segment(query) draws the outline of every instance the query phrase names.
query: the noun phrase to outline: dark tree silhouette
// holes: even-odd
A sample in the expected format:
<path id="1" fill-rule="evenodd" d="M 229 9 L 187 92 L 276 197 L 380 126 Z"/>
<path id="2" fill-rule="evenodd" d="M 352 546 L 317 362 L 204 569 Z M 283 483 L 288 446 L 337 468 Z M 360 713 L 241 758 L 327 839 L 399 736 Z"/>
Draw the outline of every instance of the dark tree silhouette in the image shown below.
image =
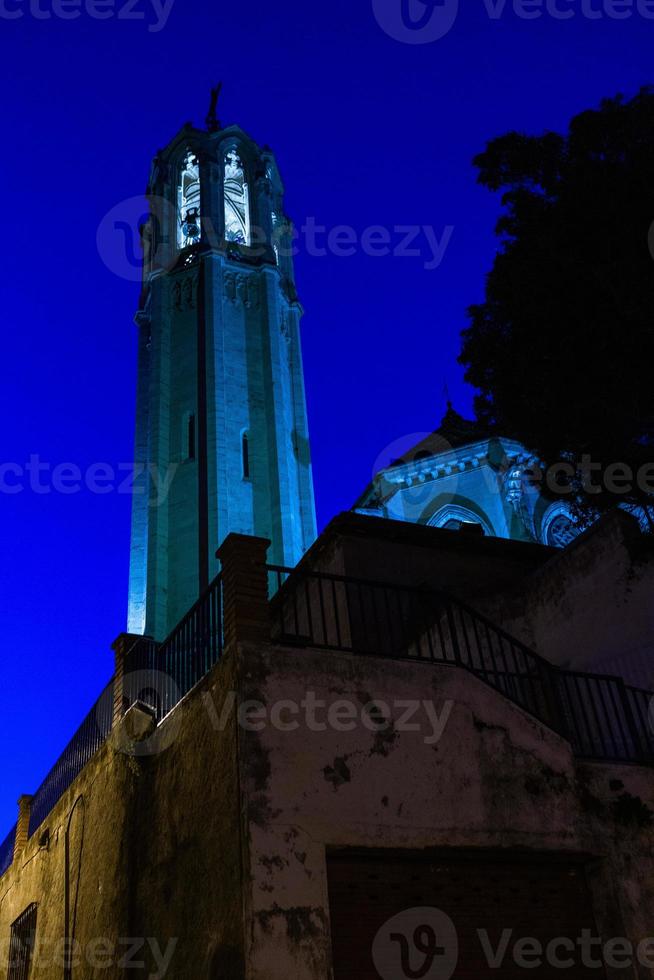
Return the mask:
<path id="1" fill-rule="evenodd" d="M 460 360 L 466 369 L 466 379 L 478 389 L 476 408 L 479 420 L 492 429 L 519 438 L 549 462 L 566 458 L 576 467 L 575 494 L 583 510 L 601 510 L 616 504 L 616 499 L 641 506 L 654 503 L 654 467 L 646 468 L 654 457 L 654 254 L 654 88 L 645 88 L 629 101 L 619 96 L 573 118 L 565 135 L 551 132 L 535 137 L 513 132 L 492 140 L 475 160 L 481 185 L 502 193 L 503 212 L 496 228 L 501 244 L 487 280 L 485 303 L 469 308 L 470 325 L 464 332 Z M 629 482 L 614 465 L 620 462 L 642 475 L 616 497 L 615 485 Z M 581 465 L 584 457 L 593 459 L 592 475 Z"/>

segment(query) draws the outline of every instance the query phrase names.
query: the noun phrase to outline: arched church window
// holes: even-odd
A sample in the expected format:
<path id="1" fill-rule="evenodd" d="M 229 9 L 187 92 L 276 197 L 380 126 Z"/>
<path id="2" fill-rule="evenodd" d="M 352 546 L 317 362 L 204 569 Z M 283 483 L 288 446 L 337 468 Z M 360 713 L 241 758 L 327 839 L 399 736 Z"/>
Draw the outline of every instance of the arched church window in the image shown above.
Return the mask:
<path id="1" fill-rule="evenodd" d="M 200 185 L 199 162 L 194 153 L 188 152 L 182 163 L 178 188 L 177 226 L 177 243 L 179 248 L 184 248 L 197 243 L 200 239 Z"/>
<path id="2" fill-rule="evenodd" d="M 579 534 L 579 529 L 570 517 L 562 514 L 554 518 L 549 525 L 546 536 L 548 545 L 563 548 L 570 544 Z"/>
<path id="3" fill-rule="evenodd" d="M 488 536 L 492 536 L 494 533 L 490 525 L 482 517 L 463 506 L 455 504 L 449 504 L 438 511 L 429 519 L 428 525 L 444 529 L 457 531 L 474 529 Z"/>
<path id="4" fill-rule="evenodd" d="M 249 197 L 249 190 L 242 161 L 235 150 L 230 150 L 225 157 L 224 195 L 225 203 L 225 238 L 228 242 L 232 242 L 243 245 L 249 245 L 251 241 L 250 230 Z"/>
<path id="5" fill-rule="evenodd" d="M 473 528 L 479 529 L 480 533 L 484 533 L 483 527 L 479 522 L 473 521 L 465 521 L 454 518 L 449 520 L 444 524 L 440 526 L 444 529 L 458 531 Z"/>
<path id="6" fill-rule="evenodd" d="M 570 544 L 585 529 L 575 519 L 566 505 L 559 502 L 551 505 L 544 515 L 541 523 L 540 534 L 540 539 L 543 544 L 555 547 L 563 548 Z"/>

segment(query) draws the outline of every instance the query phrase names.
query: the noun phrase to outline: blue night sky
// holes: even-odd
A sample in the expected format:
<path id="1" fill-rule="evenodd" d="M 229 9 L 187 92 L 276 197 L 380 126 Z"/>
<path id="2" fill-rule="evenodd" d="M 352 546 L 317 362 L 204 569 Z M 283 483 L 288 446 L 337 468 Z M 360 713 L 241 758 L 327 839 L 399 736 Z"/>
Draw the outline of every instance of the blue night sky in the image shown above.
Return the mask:
<path id="1" fill-rule="evenodd" d="M 360 236 L 370 226 L 385 226 L 397 246 L 396 225 L 430 226 L 440 241 L 446 227 L 454 228 L 441 264 L 428 270 L 432 249 L 422 233 L 416 243 L 420 256 L 309 255 L 303 245 L 297 260 L 297 284 L 306 310 L 303 339 L 319 525 L 353 504 L 391 443 L 435 428 L 443 414 L 445 380 L 459 409 L 470 412 L 472 392 L 463 385 L 456 358 L 467 305 L 482 298 L 485 274 L 492 263 L 498 200 L 477 185 L 471 159 L 489 139 L 509 129 L 562 128 L 573 114 L 620 90 L 629 94 L 651 79 L 654 23 L 634 12 L 630 19 L 584 18 L 580 3 L 558 1 L 576 12 L 570 20 L 520 18 L 508 0 L 502 17 L 491 19 L 482 0 L 466 0 L 448 35 L 427 45 L 403 44 L 386 34 L 373 14 L 372 0 L 208 2 L 176 0 L 165 27 L 155 32 L 152 0 L 138 0 L 147 19 L 44 18 L 53 0 L 1 0 L 0 59 L 3 86 L 4 256 L 0 285 L 4 326 L 2 462 L 23 466 L 35 455 L 51 468 L 69 462 L 84 471 L 94 463 L 126 464 L 132 455 L 138 286 L 125 240 L 100 229 L 106 213 L 143 192 L 152 156 L 187 119 L 203 124 L 211 84 L 223 78 L 222 122 L 237 123 L 276 152 L 287 189 L 287 211 L 300 227 L 310 218 L 329 228 L 347 224 Z M 18 794 L 34 791 L 112 672 L 111 642 L 126 624 L 130 495 L 38 492 L 26 481 L 22 493 L 0 493 L 3 558 L 1 565 L 2 670 L 0 840 L 14 820 Z"/>

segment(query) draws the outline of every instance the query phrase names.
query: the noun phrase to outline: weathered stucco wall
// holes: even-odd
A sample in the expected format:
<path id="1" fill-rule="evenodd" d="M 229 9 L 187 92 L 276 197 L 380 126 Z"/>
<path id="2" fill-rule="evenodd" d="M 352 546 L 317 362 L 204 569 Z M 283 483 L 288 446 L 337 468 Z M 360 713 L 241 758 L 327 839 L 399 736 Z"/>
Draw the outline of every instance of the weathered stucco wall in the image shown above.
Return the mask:
<path id="1" fill-rule="evenodd" d="M 130 935 L 124 901 L 128 883 L 128 869 L 122 854 L 122 842 L 128 835 L 126 802 L 131 792 L 132 779 L 126 757 L 115 756 L 113 747 L 108 744 L 96 756 L 59 802 L 49 817 L 0 881 L 0 934 L 2 942 L 0 969 L 6 970 L 10 925 L 30 903 L 38 903 L 37 935 L 40 949 L 33 966 L 33 977 L 54 978 L 63 976 L 62 943 L 65 935 L 64 896 L 66 874 L 65 853 L 66 829 L 75 801 L 82 797 L 71 819 L 69 878 L 72 908 L 77 898 L 77 919 L 74 931 L 75 938 L 85 946 L 95 940 Z M 47 846 L 39 846 L 39 840 L 46 827 L 51 834 Z"/>
<path id="2" fill-rule="evenodd" d="M 483 606 L 489 615 L 554 663 L 574 669 L 618 674 L 636 686 L 654 690 L 654 542 L 639 532 L 636 522 L 619 511 L 606 517 L 566 549 L 556 554 L 508 593 L 501 593 Z"/>
<path id="3" fill-rule="evenodd" d="M 456 668 L 403 663 L 304 650 L 276 649 L 268 653 L 251 649 L 242 653 L 242 697 L 279 707 L 282 724 L 300 723 L 292 732 L 257 717 L 258 731 L 240 731 L 240 755 L 247 809 L 251 881 L 247 913 L 252 925 L 248 980 L 313 980 L 329 976 L 331 952 L 325 853 L 331 848 L 485 848 L 584 855 L 597 859 L 592 878 L 598 927 L 604 936 L 642 938 L 650 934 L 654 902 L 653 830 L 647 823 L 654 806 L 654 780 L 650 771 L 636 767 L 584 765 L 573 759 L 567 743 L 467 673 Z M 451 711 L 440 742 L 425 744 L 434 729 L 422 711 L 418 716 L 421 731 L 371 730 L 359 721 L 352 731 L 312 730 L 303 711 L 297 716 L 290 705 L 301 705 L 309 692 L 328 705 L 344 699 L 360 708 L 377 698 L 392 706 L 396 724 L 405 701 L 429 700 L 440 714 L 450 701 Z"/>
<path id="4" fill-rule="evenodd" d="M 65 830 L 74 802 L 81 797 L 72 819 L 70 838 L 70 899 L 76 955 L 71 979 L 109 977 L 166 976 L 181 980 L 239 978 L 243 975 L 242 866 L 239 800 L 237 780 L 235 717 L 221 730 L 214 729 L 202 695 L 210 691 L 216 701 L 233 688 L 231 659 L 227 657 L 197 689 L 176 708 L 152 738 L 139 744 L 135 757 L 126 753 L 123 729 L 118 730 L 83 771 L 29 843 L 23 855 L 0 880 L 0 936 L 3 944 L 0 971 L 5 969 L 11 922 L 32 902 L 38 902 L 37 943 L 30 980 L 53 980 L 64 977 L 61 947 L 64 936 Z M 50 845 L 40 849 L 38 841 L 46 826 L 50 831 Z"/>

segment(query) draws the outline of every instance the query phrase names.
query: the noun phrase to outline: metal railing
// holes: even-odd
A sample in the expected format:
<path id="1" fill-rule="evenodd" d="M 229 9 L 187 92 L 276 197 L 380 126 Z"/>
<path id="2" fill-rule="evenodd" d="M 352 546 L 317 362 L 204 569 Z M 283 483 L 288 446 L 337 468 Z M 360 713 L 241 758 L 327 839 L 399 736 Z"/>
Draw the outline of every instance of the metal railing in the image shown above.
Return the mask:
<path id="1" fill-rule="evenodd" d="M 45 778 L 35 795 L 31 806 L 29 832 L 31 836 L 49 814 L 58 801 L 77 776 L 105 742 L 111 732 L 113 711 L 113 678 L 111 679 L 53 767 Z"/>
<path id="2" fill-rule="evenodd" d="M 125 711 L 137 701 L 148 704 L 155 712 L 158 721 L 165 717 L 210 670 L 220 659 L 223 647 L 222 616 L 222 581 L 219 575 L 163 643 L 159 644 L 148 638 L 137 641 L 126 657 L 123 685 L 123 704 Z"/>
<path id="3" fill-rule="evenodd" d="M 0 877 L 6 872 L 11 865 L 13 859 L 13 855 L 16 833 L 16 824 L 14 826 L 0 846 Z"/>
<path id="4" fill-rule="evenodd" d="M 279 642 L 358 654 L 462 666 L 570 741 L 578 757 L 620 762 L 654 763 L 654 736 L 649 718 L 653 693 L 631 688 L 619 677 L 567 671 L 557 668 L 469 606 L 444 593 L 324 573 L 300 572 L 279 566 L 268 566 L 271 589 L 274 639 Z"/>
<path id="5" fill-rule="evenodd" d="M 555 667 L 475 610 L 444 593 L 328 574 L 269 566 L 273 638 L 277 642 L 356 654 L 462 666 L 570 741 L 579 757 L 620 762 L 654 764 L 654 738 L 651 721 L 653 693 L 630 687 L 619 677 L 567 671 Z M 162 645 L 144 637 L 127 653 L 123 683 L 123 709 L 139 700 L 151 704 L 159 721 L 212 669 L 222 655 L 222 583 L 220 574 Z M 114 708 L 114 684 L 111 680 L 35 794 L 31 809 L 29 833 L 35 832 L 80 772 L 105 742 L 111 732 Z M 0 845 L 0 876 L 12 863 L 16 827 Z"/>
<path id="6" fill-rule="evenodd" d="M 138 699 L 152 706 L 159 721 L 200 681 L 219 660 L 223 650 L 222 607 L 222 586 L 220 574 L 163 643 L 159 644 L 148 638 L 136 641 L 126 658 L 123 680 L 123 711 Z M 29 831 L 30 837 L 48 816 L 63 794 L 108 738 L 112 728 L 114 709 L 114 681 L 113 677 L 35 794 L 31 807 Z M 12 864 L 16 829 L 15 825 L 0 847 L 0 877 Z"/>

